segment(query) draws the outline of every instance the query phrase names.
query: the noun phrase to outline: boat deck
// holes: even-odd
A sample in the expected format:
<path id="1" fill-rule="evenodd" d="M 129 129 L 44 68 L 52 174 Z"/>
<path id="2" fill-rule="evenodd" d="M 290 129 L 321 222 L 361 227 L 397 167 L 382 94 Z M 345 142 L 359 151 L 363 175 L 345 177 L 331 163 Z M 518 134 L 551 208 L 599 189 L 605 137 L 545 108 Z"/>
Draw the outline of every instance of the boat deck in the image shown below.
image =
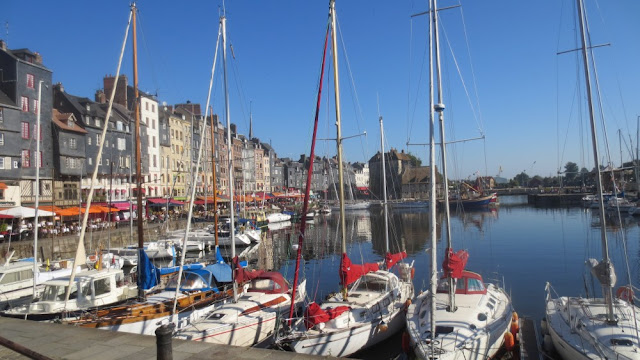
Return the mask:
<path id="1" fill-rule="evenodd" d="M 0 317 L 0 339 L 4 345 L 7 340 L 53 359 L 84 359 L 101 360 L 130 358 L 135 359 L 156 359 L 156 337 L 77 327 L 67 325 L 48 323 L 43 323 Z M 174 359 L 250 359 L 272 358 L 276 359 L 318 359 L 323 357 L 299 354 L 288 352 L 254 348 L 246 348 L 172 339 L 172 345 Z M 28 358 L 0 345 L 0 359 L 17 359 Z M 335 359 L 329 356 L 324 359 Z"/>

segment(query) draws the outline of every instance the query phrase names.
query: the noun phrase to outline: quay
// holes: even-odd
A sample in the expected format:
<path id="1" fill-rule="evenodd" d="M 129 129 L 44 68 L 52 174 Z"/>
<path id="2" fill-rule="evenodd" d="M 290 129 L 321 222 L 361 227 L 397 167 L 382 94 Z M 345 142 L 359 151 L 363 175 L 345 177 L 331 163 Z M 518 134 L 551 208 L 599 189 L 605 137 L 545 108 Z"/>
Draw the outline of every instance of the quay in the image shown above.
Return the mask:
<path id="1" fill-rule="evenodd" d="M 156 340 L 155 336 L 138 335 L 50 323 L 44 323 L 0 317 L 0 340 L 8 340 L 31 351 L 52 359 L 77 359 L 106 360 L 127 358 L 141 360 L 154 360 L 158 358 Z M 300 354 L 276 350 L 238 347 L 173 339 L 172 344 L 173 359 L 199 360 L 204 359 L 283 359 L 287 360 L 336 359 L 332 357 L 324 357 Z M 23 359 L 28 357 L 0 345 L 0 359 Z"/>

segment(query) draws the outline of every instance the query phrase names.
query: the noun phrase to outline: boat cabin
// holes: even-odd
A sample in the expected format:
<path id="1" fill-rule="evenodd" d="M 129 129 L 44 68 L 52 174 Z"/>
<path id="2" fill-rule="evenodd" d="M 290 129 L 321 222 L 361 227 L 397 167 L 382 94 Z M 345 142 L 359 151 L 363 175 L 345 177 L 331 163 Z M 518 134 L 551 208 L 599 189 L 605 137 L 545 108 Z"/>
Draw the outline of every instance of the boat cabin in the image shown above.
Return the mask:
<path id="1" fill-rule="evenodd" d="M 0 267 L 0 295 L 8 292 L 33 286 L 33 262 L 29 261 L 19 261 Z"/>
<path id="2" fill-rule="evenodd" d="M 259 292 L 267 294 L 275 294 L 286 293 L 289 291 L 289 287 L 286 281 L 280 273 L 276 272 L 264 272 L 257 277 L 251 280 L 247 292 Z"/>
<path id="3" fill-rule="evenodd" d="M 184 291 L 188 292 L 213 290 L 217 292 L 217 288 L 223 283 L 228 283 L 232 281 L 231 268 L 228 264 L 214 264 L 198 269 L 194 269 L 183 271 L 182 278 L 180 285 L 180 291 Z M 172 291 L 176 291 L 178 280 L 178 274 L 176 273 L 168 282 L 164 290 Z"/>
<path id="4" fill-rule="evenodd" d="M 456 284 L 456 294 L 486 294 L 487 290 L 483 282 L 481 275 L 473 272 L 467 271 L 463 271 L 461 278 L 457 279 Z M 442 277 L 438 283 L 437 292 L 440 293 L 448 293 L 448 280 L 446 277 Z"/>

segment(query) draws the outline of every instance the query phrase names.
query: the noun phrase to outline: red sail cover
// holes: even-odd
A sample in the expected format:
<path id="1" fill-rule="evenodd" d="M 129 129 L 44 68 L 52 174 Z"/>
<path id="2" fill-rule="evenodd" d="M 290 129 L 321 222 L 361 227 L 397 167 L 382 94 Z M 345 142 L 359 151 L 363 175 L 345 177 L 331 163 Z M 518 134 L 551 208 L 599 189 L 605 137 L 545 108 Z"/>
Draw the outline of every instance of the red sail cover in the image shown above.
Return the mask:
<path id="1" fill-rule="evenodd" d="M 454 253 L 452 248 L 447 248 L 446 253 L 445 259 L 443 262 L 443 269 L 445 277 L 449 277 L 457 279 L 462 277 L 462 274 L 468 260 L 469 256 L 468 252 L 465 250 L 459 250 L 458 252 Z"/>
<path id="2" fill-rule="evenodd" d="M 406 251 L 405 251 L 398 253 L 394 254 L 388 253 L 386 254 L 385 259 L 387 269 L 391 269 L 396 263 L 403 259 L 407 257 L 407 255 Z"/>
<path id="3" fill-rule="evenodd" d="M 241 284 L 245 282 L 250 281 L 255 278 L 261 275 L 265 271 L 261 270 L 254 270 L 250 271 L 242 267 L 239 263 L 238 255 L 233 259 L 233 263 L 235 272 L 235 279 L 236 283 Z"/>
<path id="4" fill-rule="evenodd" d="M 343 313 L 351 308 L 347 306 L 339 306 L 330 309 L 324 310 L 316 303 L 312 301 L 308 306 L 305 312 L 305 325 L 307 329 L 310 329 L 317 324 L 326 322 L 337 317 Z"/>
<path id="5" fill-rule="evenodd" d="M 375 271 L 379 270 L 379 265 L 376 263 L 366 263 L 361 265 L 353 264 L 348 257 L 346 253 L 343 253 L 342 258 L 340 270 L 340 277 L 341 285 L 346 286 L 350 285 L 363 275 L 369 272 Z"/>

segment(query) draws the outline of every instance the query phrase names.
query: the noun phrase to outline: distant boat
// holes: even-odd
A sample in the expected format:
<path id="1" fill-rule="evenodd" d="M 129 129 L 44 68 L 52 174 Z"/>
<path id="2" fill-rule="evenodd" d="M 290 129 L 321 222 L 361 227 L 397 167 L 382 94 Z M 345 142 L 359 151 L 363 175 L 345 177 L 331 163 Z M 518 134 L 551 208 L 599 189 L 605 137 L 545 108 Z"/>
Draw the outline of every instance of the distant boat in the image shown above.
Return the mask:
<path id="1" fill-rule="evenodd" d="M 494 198 L 493 194 L 489 195 L 486 195 L 468 199 L 452 198 L 449 199 L 449 205 L 450 209 L 454 210 L 458 209 L 460 210 L 464 209 L 466 210 L 476 208 L 480 208 L 488 206 Z"/>

